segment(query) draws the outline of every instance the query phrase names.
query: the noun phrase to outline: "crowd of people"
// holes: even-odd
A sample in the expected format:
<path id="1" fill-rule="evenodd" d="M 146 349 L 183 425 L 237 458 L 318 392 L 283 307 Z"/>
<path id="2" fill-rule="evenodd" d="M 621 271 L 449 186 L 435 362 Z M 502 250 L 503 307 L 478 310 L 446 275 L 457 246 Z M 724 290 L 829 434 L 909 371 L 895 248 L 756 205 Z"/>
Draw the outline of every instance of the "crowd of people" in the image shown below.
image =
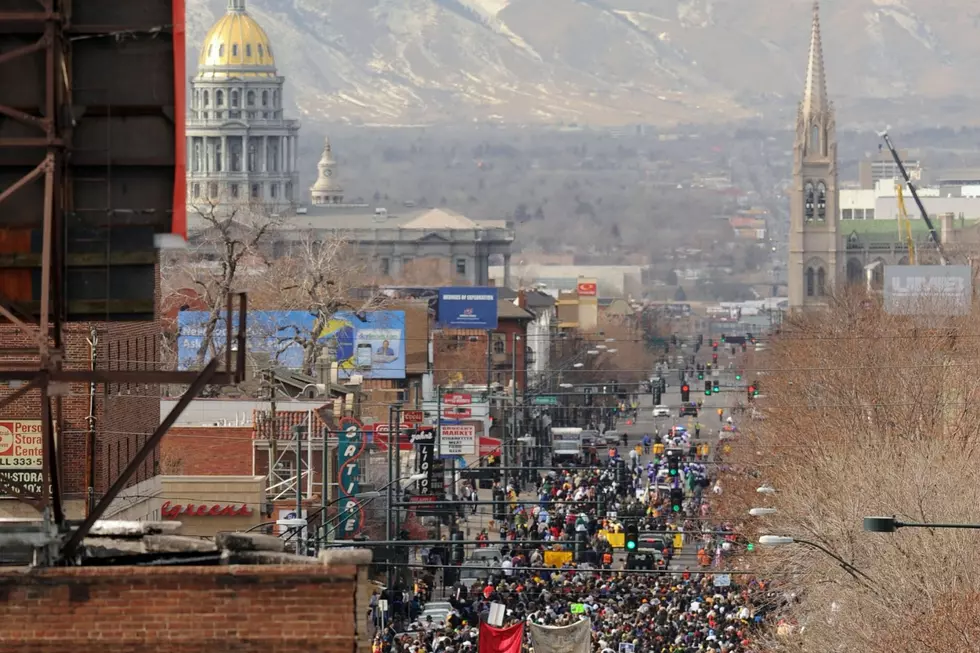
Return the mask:
<path id="1" fill-rule="evenodd" d="M 730 524 L 712 522 L 710 497 L 717 488 L 709 465 L 688 454 L 676 477 L 667 475 L 666 456 L 657 448 L 648 464 L 624 460 L 616 450 L 603 465 L 549 472 L 523 487 L 513 478 L 505 488 L 506 516 L 492 538 L 481 532 L 481 547 L 492 549 L 494 558 L 486 577 L 470 582 L 457 581 L 445 589 L 450 608 L 443 624 L 421 615 L 436 579 L 433 568 L 417 586 L 411 609 L 402 619 L 394 618 L 375 636 L 375 653 L 457 653 L 476 650 L 480 623 L 488 618 L 491 603 L 505 604 L 508 624 L 521 622 L 554 626 L 570 625 L 586 617 L 591 621 L 592 650 L 596 653 L 745 653 L 753 651 L 758 629 L 766 624 L 778 597 L 762 580 L 723 573 L 726 557 L 736 550 L 739 542 Z M 641 531 L 657 533 L 656 544 L 662 565 L 646 573 L 623 569 L 622 563 L 613 564 L 612 534 L 621 534 L 625 523 L 636 523 Z M 684 430 L 674 427 L 653 437 L 667 447 L 685 447 L 696 439 Z M 691 565 L 669 565 L 676 538 L 698 552 Z M 670 510 L 670 487 L 683 487 L 686 495 L 680 510 Z M 526 628 L 524 650 L 531 649 Z M 549 560 L 549 552 L 565 555 Z"/>

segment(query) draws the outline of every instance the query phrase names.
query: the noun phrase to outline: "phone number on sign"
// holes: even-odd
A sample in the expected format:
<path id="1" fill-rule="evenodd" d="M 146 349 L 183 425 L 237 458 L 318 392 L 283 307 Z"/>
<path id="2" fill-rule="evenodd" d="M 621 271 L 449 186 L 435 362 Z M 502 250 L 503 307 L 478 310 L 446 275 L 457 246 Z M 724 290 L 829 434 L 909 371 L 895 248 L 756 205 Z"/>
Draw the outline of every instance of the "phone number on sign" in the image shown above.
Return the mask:
<path id="1" fill-rule="evenodd" d="M 0 457 L 0 468 L 39 468 L 43 466 L 43 457 Z"/>

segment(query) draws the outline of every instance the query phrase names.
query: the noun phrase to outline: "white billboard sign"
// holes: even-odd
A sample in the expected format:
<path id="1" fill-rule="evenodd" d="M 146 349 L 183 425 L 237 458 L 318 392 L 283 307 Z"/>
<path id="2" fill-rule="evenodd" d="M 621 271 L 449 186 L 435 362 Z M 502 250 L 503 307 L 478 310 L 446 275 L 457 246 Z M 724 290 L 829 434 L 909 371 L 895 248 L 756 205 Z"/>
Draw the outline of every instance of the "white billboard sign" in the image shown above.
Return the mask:
<path id="1" fill-rule="evenodd" d="M 440 455 L 445 456 L 476 455 L 476 427 L 473 425 L 447 425 L 445 424 L 440 426 Z"/>
<path id="2" fill-rule="evenodd" d="M 889 265 L 884 268 L 884 304 L 886 312 L 893 314 L 908 315 L 964 315 L 970 312 L 972 300 L 972 268 L 968 265 L 939 266 L 935 265 L 896 266 Z"/>
<path id="3" fill-rule="evenodd" d="M 43 471 L 43 437 L 42 422 L 38 420 L 0 420 L 0 477 L 22 484 L 32 491 L 41 495 Z"/>

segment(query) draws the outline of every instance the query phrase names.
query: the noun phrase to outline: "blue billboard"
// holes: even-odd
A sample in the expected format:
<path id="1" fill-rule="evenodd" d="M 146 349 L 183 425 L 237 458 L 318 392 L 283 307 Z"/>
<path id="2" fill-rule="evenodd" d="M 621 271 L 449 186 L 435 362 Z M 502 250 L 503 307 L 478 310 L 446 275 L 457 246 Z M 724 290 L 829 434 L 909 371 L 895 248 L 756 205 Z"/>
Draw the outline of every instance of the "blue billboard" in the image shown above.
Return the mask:
<path id="1" fill-rule="evenodd" d="M 439 289 L 437 313 L 439 322 L 442 326 L 456 328 L 489 329 L 496 329 L 498 325 L 498 314 L 497 310 L 498 290 L 494 287 L 445 287 Z"/>
<path id="2" fill-rule="evenodd" d="M 250 311 L 247 318 L 248 351 L 266 353 L 282 366 L 296 370 L 303 370 L 305 347 L 314 340 L 321 345 L 332 344 L 335 349 L 340 378 L 347 379 L 356 373 L 367 379 L 405 379 L 405 311 L 374 311 L 361 313 L 337 312 L 314 334 L 316 319 L 314 314 L 303 311 Z M 178 369 L 195 369 L 200 366 L 199 357 L 208 318 L 207 311 L 181 311 L 178 317 Z M 215 332 L 214 345 L 219 349 L 204 353 L 203 361 L 219 353 L 225 341 L 225 325 L 222 317 Z M 233 315 L 233 324 L 237 324 L 237 315 Z"/>

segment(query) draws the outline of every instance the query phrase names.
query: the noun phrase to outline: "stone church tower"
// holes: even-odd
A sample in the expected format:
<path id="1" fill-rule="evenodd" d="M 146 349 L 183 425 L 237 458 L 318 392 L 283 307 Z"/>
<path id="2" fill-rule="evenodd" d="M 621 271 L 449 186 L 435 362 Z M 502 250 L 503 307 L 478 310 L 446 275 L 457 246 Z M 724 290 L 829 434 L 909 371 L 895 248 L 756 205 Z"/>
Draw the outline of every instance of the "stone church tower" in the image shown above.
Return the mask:
<path id="1" fill-rule="evenodd" d="M 791 191 L 788 275 L 790 309 L 800 309 L 824 305 L 826 298 L 838 282 L 843 261 L 838 255 L 839 247 L 837 145 L 835 129 L 834 108 L 827 95 L 819 20 L 819 4 L 814 2 L 812 30 L 803 98 L 798 111 L 794 149 L 793 185 Z"/>

